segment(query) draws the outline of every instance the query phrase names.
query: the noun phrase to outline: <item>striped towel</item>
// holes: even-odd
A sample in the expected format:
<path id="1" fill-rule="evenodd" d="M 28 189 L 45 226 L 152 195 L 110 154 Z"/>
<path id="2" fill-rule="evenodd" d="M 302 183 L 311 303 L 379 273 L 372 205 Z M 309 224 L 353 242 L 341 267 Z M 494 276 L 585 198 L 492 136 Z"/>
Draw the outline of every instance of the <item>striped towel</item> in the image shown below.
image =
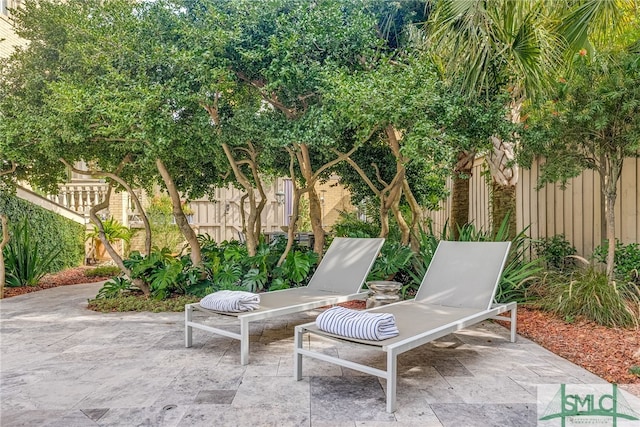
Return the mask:
<path id="1" fill-rule="evenodd" d="M 390 313 L 376 313 L 353 310 L 339 306 L 335 306 L 325 311 L 318 316 L 316 320 L 316 324 L 319 329 L 329 333 L 356 339 L 375 341 L 383 340 L 397 336 L 399 332 L 396 324 L 394 315 Z"/>
<path id="2" fill-rule="evenodd" d="M 259 308 L 260 296 L 250 292 L 223 290 L 206 295 L 199 303 L 204 308 L 218 311 L 229 312 L 238 312 L 251 311 Z"/>

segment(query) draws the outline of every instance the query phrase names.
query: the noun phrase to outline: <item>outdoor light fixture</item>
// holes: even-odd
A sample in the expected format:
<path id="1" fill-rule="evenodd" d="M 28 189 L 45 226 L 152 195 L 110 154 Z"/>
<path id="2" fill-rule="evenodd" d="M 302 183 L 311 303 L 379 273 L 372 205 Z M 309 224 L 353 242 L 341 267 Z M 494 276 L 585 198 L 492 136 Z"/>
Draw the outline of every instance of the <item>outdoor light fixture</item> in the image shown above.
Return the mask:
<path id="1" fill-rule="evenodd" d="M 285 193 L 281 191 L 277 192 L 276 191 L 275 196 L 276 200 L 279 205 L 283 205 L 285 201 Z"/>

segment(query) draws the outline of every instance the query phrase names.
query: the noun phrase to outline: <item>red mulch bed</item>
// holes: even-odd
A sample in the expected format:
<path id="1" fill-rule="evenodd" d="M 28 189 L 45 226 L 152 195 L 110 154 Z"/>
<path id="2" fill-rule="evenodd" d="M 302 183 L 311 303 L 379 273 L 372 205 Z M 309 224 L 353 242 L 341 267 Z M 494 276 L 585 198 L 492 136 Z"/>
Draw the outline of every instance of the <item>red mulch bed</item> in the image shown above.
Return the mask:
<path id="1" fill-rule="evenodd" d="M 629 368 L 640 365 L 640 332 L 636 330 L 611 329 L 587 321 L 579 320 L 573 323 L 567 323 L 552 314 L 529 308 L 518 307 L 518 333 L 566 359 L 590 371 L 609 382 L 621 384 L 640 384 L 640 377 L 630 373 Z M 37 287 L 5 288 L 5 298 L 54 287 L 107 280 L 109 277 L 88 277 L 83 273 L 91 267 L 78 267 L 54 274 L 45 276 Z M 341 305 L 356 309 L 364 308 L 364 301 L 352 301 Z"/>
<path id="2" fill-rule="evenodd" d="M 607 328 L 585 320 L 578 320 L 572 323 L 567 323 L 550 313 L 522 307 L 518 307 L 518 334 L 532 340 L 558 355 L 584 368 L 610 382 L 621 384 L 640 384 L 640 377 L 630 373 L 628 369 L 634 366 L 640 366 L 640 331 L 636 330 Z"/>
<path id="3" fill-rule="evenodd" d="M 38 286 L 12 287 L 4 287 L 4 298 L 25 294 L 59 286 L 73 285 L 83 283 L 92 283 L 107 280 L 111 277 L 89 277 L 85 275 L 85 271 L 93 269 L 92 267 L 76 267 L 53 274 L 47 274 L 40 280 Z"/>

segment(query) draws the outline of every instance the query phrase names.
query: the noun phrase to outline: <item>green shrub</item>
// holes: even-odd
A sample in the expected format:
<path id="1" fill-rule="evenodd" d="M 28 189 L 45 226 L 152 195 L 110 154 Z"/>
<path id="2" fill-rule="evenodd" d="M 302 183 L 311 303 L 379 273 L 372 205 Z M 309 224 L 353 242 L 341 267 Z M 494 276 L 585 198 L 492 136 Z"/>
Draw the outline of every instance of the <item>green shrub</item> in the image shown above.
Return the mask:
<path id="1" fill-rule="evenodd" d="M 253 292 L 268 290 L 284 289 L 294 286 L 301 286 L 306 284 L 314 271 L 318 258 L 312 249 L 295 244 L 282 265 L 278 267 L 277 263 L 286 246 L 286 239 L 278 239 L 268 245 L 263 240 L 257 245 L 255 256 L 249 256 L 245 245 L 237 241 L 223 242 L 218 246 L 209 239 L 202 238 L 200 242 L 207 242 L 202 245 L 203 263 L 213 285 L 213 290 L 241 288 Z M 194 293 L 190 288 L 189 293 Z"/>
<path id="2" fill-rule="evenodd" d="M 335 224 L 333 225 L 332 230 L 333 234 L 337 237 L 377 237 L 380 233 L 380 226 L 379 224 L 359 219 L 357 212 L 340 212 L 339 217 Z"/>
<path id="3" fill-rule="evenodd" d="M 130 242 L 137 230 L 130 229 L 112 217 L 110 217 L 102 222 L 104 233 L 109 243 L 113 243 L 118 240 L 122 240 L 126 243 L 130 243 Z M 87 233 L 86 238 L 89 239 L 99 239 L 99 230 L 96 226 L 91 232 Z"/>
<path id="4" fill-rule="evenodd" d="M 119 275 L 121 271 L 119 267 L 110 265 L 106 265 L 104 266 L 99 266 L 92 269 L 84 272 L 85 276 L 90 277 L 111 277 Z"/>
<path id="5" fill-rule="evenodd" d="M 131 272 L 131 279 L 139 279 L 149 284 L 152 298 L 159 300 L 163 300 L 176 293 L 180 294 L 184 294 L 189 286 L 199 284 L 201 275 L 198 270 L 192 266 L 191 261 L 188 255 L 174 257 L 169 248 L 158 249 L 156 246 L 149 255 L 145 256 L 141 255 L 138 251 L 134 251 L 128 259 L 123 260 L 124 264 Z"/>
<path id="6" fill-rule="evenodd" d="M 557 270 L 562 270 L 568 267 L 572 267 L 575 265 L 572 259 L 567 257 L 577 254 L 576 248 L 565 238 L 564 234 L 558 234 L 551 237 L 544 238 L 534 243 L 534 247 L 538 255 L 543 258 L 547 266 L 547 268 Z"/>
<path id="7" fill-rule="evenodd" d="M 368 281 L 389 280 L 393 280 L 397 275 L 411 266 L 411 261 L 414 257 L 414 253 L 410 247 L 404 246 L 398 242 L 393 242 L 385 241 L 380 254 L 375 261 L 373 266 L 367 278 Z"/>
<path id="8" fill-rule="evenodd" d="M 640 285 L 640 246 L 637 242 L 625 245 L 616 239 L 614 259 L 614 272 L 617 280 L 625 282 L 630 281 L 634 281 L 636 285 Z M 603 244 L 594 249 L 593 258 L 599 262 L 605 263 L 607 255 L 608 241 L 605 240 Z"/>
<path id="9" fill-rule="evenodd" d="M 592 266 L 578 270 L 569 277 L 559 274 L 549 274 L 543 290 L 544 294 L 539 304 L 542 308 L 553 312 L 564 318 L 574 318 L 583 317 L 604 326 L 630 328 L 638 326 L 638 310 L 640 306 L 640 299 L 625 286 L 619 286 L 614 282 L 609 282 L 605 272 L 601 271 Z"/>
<path id="10" fill-rule="evenodd" d="M 96 299 L 111 299 L 119 297 L 127 293 L 136 290 L 140 290 L 136 287 L 135 287 L 131 281 L 123 277 L 116 277 L 106 282 L 103 286 L 98 292 Z"/>
<path id="11" fill-rule="evenodd" d="M 31 241 L 37 242 L 39 249 L 42 253 L 47 253 L 62 248 L 52 262 L 48 265 L 46 273 L 56 272 L 64 269 L 81 265 L 84 260 L 84 237 L 85 229 L 84 225 L 80 224 L 28 202 L 18 198 L 5 190 L 0 190 L 0 211 L 8 216 L 10 232 L 12 236 L 17 227 L 25 218 L 28 222 Z"/>
<path id="12" fill-rule="evenodd" d="M 202 235 L 197 237 L 202 249 L 202 267 L 193 267 L 189 254 L 174 256 L 168 248 L 154 248 L 148 256 L 144 256 L 135 250 L 123 263 L 130 270 L 132 279 L 139 279 L 150 285 L 152 299 L 163 300 L 177 294 L 183 294 L 201 297 L 211 292 L 224 289 L 237 290 L 247 290 L 253 292 L 281 289 L 305 285 L 314 271 L 318 258 L 311 248 L 294 245 L 283 264 L 278 267 L 277 263 L 286 245 L 286 241 L 277 241 L 269 245 L 262 241 L 258 244 L 255 256 L 249 256 L 245 245 L 237 241 L 223 242 L 219 245 L 207 235 Z"/>
<path id="13" fill-rule="evenodd" d="M 318 258 L 317 254 L 310 250 L 308 251 L 290 251 L 280 269 L 274 271 L 276 279 L 278 277 L 285 281 L 288 281 L 298 286 L 307 282 L 317 262 Z"/>
<path id="14" fill-rule="evenodd" d="M 50 266 L 62 249 L 61 247 L 55 248 L 51 247 L 46 250 L 41 249 L 37 240 L 33 239 L 28 222 L 25 217 L 15 230 L 12 237 L 4 250 L 6 277 L 6 284 L 11 287 L 26 286 L 36 286 L 41 278 L 50 270 Z"/>

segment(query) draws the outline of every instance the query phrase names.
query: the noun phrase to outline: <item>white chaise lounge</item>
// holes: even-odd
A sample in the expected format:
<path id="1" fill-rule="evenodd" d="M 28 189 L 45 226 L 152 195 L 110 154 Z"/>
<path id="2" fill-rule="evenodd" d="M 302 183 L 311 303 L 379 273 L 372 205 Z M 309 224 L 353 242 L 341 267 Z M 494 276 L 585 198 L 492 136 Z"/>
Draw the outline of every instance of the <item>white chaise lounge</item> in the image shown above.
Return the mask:
<path id="1" fill-rule="evenodd" d="M 396 408 L 397 359 L 398 355 L 436 339 L 487 319 L 494 318 L 501 313 L 510 311 L 512 316 L 499 318 L 511 322 L 511 341 L 516 342 L 516 303 L 497 304 L 493 302 L 496 290 L 509 252 L 510 242 L 452 242 L 442 241 L 439 245 L 414 300 L 404 301 L 372 309 L 367 311 L 394 314 L 400 335 L 383 341 L 356 340 L 327 333 L 318 329 L 314 322 L 295 327 L 294 374 L 295 380 L 301 380 L 303 355 L 380 377 L 386 380 L 386 412 L 394 412 Z M 308 333 L 379 350 L 386 353 L 386 370 L 383 370 L 303 348 L 303 336 Z"/>
<path id="2" fill-rule="evenodd" d="M 185 347 L 192 347 L 192 329 L 196 328 L 235 339 L 241 340 L 241 365 L 247 365 L 249 360 L 249 323 L 288 314 L 306 311 L 323 306 L 336 304 L 366 297 L 368 292 L 362 292 L 362 287 L 370 270 L 384 243 L 384 238 L 335 238 L 317 268 L 307 286 L 260 294 L 260 308 L 253 311 L 238 313 L 219 312 L 203 308 L 198 303 L 185 305 Z M 194 311 L 217 316 L 223 315 L 236 317 L 240 323 L 240 334 L 208 325 L 194 319 Z"/>

